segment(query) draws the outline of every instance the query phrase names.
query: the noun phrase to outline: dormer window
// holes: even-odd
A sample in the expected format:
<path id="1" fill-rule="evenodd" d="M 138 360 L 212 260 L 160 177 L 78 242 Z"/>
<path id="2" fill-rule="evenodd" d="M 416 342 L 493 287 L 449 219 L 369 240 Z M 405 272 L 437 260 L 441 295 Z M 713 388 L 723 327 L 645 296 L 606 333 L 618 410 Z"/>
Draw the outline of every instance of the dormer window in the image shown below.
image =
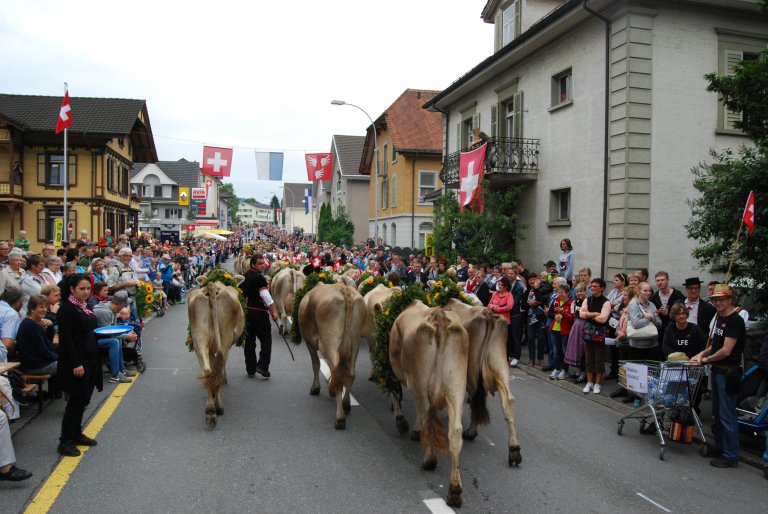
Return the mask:
<path id="1" fill-rule="evenodd" d="M 521 30 L 521 0 L 512 0 L 503 5 L 497 14 L 495 22 L 496 28 L 496 50 L 500 49 L 519 37 Z"/>

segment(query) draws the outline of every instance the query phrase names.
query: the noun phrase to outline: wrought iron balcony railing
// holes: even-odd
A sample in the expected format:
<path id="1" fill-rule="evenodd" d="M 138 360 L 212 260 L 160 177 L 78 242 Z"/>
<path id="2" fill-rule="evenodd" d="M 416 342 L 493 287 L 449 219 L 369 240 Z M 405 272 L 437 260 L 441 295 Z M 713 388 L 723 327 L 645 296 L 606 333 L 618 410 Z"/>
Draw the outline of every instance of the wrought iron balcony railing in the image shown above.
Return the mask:
<path id="1" fill-rule="evenodd" d="M 504 138 L 494 137 L 489 138 L 484 171 L 487 178 L 491 179 L 495 175 L 535 174 L 539 172 L 538 161 L 540 139 Z M 459 188 L 459 166 L 460 152 L 455 152 L 445 157 L 440 175 L 441 179 L 447 188 Z"/>

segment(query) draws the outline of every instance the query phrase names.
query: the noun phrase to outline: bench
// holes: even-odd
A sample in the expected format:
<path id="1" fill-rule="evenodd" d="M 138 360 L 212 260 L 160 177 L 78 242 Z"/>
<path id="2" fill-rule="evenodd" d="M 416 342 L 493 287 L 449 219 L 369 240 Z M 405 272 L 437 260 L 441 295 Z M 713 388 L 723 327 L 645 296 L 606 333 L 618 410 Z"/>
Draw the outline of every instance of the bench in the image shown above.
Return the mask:
<path id="1" fill-rule="evenodd" d="M 38 391 L 38 395 L 37 395 L 39 412 L 41 413 L 43 409 L 43 386 L 44 382 L 48 381 L 48 389 L 47 394 L 52 401 L 54 398 L 52 378 L 52 375 L 33 375 L 23 374 L 22 376 L 26 384 L 25 388 L 33 385 Z"/>

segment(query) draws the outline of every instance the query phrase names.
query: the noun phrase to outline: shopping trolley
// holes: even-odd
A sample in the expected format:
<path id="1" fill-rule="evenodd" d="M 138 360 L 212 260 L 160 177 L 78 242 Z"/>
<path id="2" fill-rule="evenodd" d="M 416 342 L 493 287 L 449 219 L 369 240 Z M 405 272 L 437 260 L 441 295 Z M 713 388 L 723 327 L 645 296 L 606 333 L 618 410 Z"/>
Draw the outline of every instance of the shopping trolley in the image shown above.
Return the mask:
<path id="1" fill-rule="evenodd" d="M 666 445 L 660 421 L 667 412 L 680 412 L 692 418 L 703 445 L 707 446 L 700 419 L 692 405 L 702 378 L 704 367 L 688 362 L 628 361 L 620 361 L 619 385 L 640 398 L 641 405 L 618 421 L 618 434 L 621 435 L 626 419 L 639 419 L 641 433 L 647 424 L 653 422 L 660 445 L 660 459 L 663 460 Z"/>

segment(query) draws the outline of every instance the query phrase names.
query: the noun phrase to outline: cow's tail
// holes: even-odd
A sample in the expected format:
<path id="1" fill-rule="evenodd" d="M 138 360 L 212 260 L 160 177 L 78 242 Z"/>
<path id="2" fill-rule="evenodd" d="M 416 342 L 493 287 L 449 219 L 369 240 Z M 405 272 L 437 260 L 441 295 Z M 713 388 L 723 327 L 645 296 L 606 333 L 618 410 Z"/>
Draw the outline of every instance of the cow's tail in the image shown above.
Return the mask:
<path id="1" fill-rule="evenodd" d="M 208 294 L 209 306 L 213 323 L 213 337 L 209 337 L 209 343 L 208 352 L 211 357 L 211 369 L 210 373 L 206 373 L 203 378 L 203 383 L 205 388 L 212 391 L 216 391 L 223 385 L 225 378 L 224 370 L 225 364 L 221 351 L 222 347 L 217 308 L 217 301 L 218 295 L 214 294 Z"/>
<path id="2" fill-rule="evenodd" d="M 352 323 L 355 306 L 355 299 L 352 292 L 346 288 L 339 289 L 344 297 L 344 328 L 338 354 L 338 362 L 332 371 L 329 383 L 329 391 L 333 396 L 342 392 L 343 386 L 351 380 L 351 375 L 350 362 L 352 359 L 353 345 Z"/>
<path id="3" fill-rule="evenodd" d="M 478 425 L 486 425 L 490 423 L 490 415 L 487 407 L 486 398 L 485 375 L 492 376 L 487 368 L 487 354 L 489 350 L 490 340 L 492 334 L 497 320 L 497 316 L 487 309 L 483 309 L 483 320 L 485 323 L 485 333 L 481 348 L 480 361 L 478 368 L 477 385 L 476 391 L 470 401 L 472 423 Z"/>
<path id="4" fill-rule="evenodd" d="M 448 327 L 449 321 L 444 310 L 436 307 L 430 315 L 428 321 L 432 325 L 435 341 L 434 361 L 431 366 L 432 372 L 428 384 L 428 392 L 430 405 L 440 411 L 445 405 L 445 397 L 443 387 L 444 353 L 448 338 Z"/>
<path id="5" fill-rule="evenodd" d="M 422 444 L 435 450 L 440 452 L 444 452 L 448 450 L 448 442 L 444 427 L 437 415 L 435 407 L 430 407 L 427 413 L 426 419 L 424 421 L 421 437 Z"/>

